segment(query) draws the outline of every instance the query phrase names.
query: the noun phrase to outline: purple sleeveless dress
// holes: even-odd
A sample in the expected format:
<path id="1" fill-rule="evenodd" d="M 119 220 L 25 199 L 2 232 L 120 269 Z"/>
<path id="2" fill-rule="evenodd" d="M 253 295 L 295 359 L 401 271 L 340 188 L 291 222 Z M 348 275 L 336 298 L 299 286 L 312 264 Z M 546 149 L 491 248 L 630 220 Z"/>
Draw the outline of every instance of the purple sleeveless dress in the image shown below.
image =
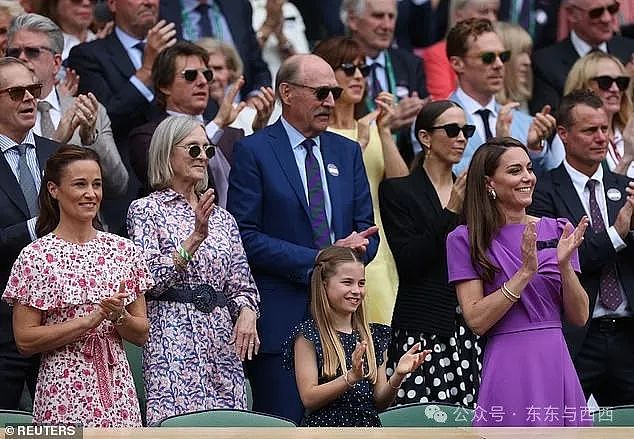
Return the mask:
<path id="1" fill-rule="evenodd" d="M 555 247 L 567 220 L 543 218 L 537 222 L 538 258 L 538 271 L 521 294 L 521 299 L 486 333 L 487 341 L 485 349 L 481 386 L 473 422 L 473 426 L 529 426 L 544 427 L 567 426 L 592 426 L 592 418 L 588 411 L 585 398 L 562 333 L 562 318 L 563 308 L 560 275 Z M 487 255 L 490 261 L 500 268 L 493 281 L 484 283 L 484 295 L 494 292 L 516 273 L 521 265 L 521 241 L 525 224 L 511 224 L 503 227 L 493 240 Z M 457 282 L 481 278 L 470 257 L 467 226 L 460 226 L 447 236 L 447 249 L 449 282 Z M 571 259 L 574 270 L 579 272 L 578 252 Z"/>

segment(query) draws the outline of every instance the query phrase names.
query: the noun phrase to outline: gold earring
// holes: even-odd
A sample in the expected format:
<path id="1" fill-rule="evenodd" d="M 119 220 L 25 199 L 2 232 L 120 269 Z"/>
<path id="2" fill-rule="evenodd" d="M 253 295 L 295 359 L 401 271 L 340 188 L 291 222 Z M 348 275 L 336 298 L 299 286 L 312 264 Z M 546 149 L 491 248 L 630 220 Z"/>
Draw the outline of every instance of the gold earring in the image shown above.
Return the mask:
<path id="1" fill-rule="evenodd" d="M 497 195 L 494 189 L 490 189 L 488 192 L 489 198 L 492 200 L 496 200 L 497 196 Z"/>

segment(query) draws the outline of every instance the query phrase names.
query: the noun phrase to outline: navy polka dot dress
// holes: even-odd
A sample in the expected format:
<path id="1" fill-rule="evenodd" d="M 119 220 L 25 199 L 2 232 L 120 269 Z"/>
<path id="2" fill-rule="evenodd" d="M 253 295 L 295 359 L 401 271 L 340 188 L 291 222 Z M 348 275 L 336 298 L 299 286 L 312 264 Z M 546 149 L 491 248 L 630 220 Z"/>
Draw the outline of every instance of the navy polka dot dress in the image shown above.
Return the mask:
<path id="1" fill-rule="evenodd" d="M 334 401 L 322 408 L 310 413 L 306 413 L 300 426 L 321 427 L 377 427 L 381 426 L 373 395 L 373 386 L 366 378 L 356 384 Z M 323 363 L 323 352 L 317 327 L 313 320 L 308 320 L 295 327 L 283 347 L 284 363 L 286 367 L 290 369 L 294 367 L 294 341 L 300 335 L 313 344 L 315 348 L 318 365 L 318 370 L 321 374 Z M 390 328 L 384 325 L 376 324 L 369 324 L 376 354 L 377 366 L 383 364 L 383 357 L 390 340 Z M 352 354 L 361 336 L 354 330 L 352 334 L 337 332 L 345 352 L 347 364 L 352 365 Z M 318 382 L 322 384 L 330 381 L 324 377 L 320 376 Z M 338 369 L 338 376 L 345 373 Z"/>

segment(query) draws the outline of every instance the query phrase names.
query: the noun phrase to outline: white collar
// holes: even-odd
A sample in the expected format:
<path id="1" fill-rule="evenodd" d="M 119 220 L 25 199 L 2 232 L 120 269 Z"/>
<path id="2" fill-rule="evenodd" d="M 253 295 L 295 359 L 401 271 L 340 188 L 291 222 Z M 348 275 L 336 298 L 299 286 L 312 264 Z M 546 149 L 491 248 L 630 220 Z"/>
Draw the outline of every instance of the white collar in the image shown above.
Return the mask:
<path id="1" fill-rule="evenodd" d="M 55 87 L 53 87 L 50 93 L 45 98 L 37 100 L 40 101 L 45 101 L 49 103 L 54 110 L 61 111 L 61 108 L 59 99 Z"/>
<path id="2" fill-rule="evenodd" d="M 372 58 L 368 56 L 366 56 L 365 61 L 368 66 L 370 66 L 375 63 L 378 63 L 381 67 L 385 67 L 386 64 L 385 51 L 380 51 L 377 57 L 376 58 Z"/>
<path id="3" fill-rule="evenodd" d="M 464 110 L 467 114 L 474 115 L 476 114 L 476 112 L 483 108 L 490 110 L 493 115 L 497 117 L 496 101 L 494 96 L 484 107 L 474 99 L 470 96 L 460 87 L 458 87 L 455 93 L 457 98 L 459 99 L 462 104 Z"/>
<path id="4" fill-rule="evenodd" d="M 300 144 L 307 138 L 293 126 L 281 115 L 281 122 L 287 134 L 291 148 L 295 149 L 299 147 L 300 148 L 304 148 Z M 319 136 L 311 137 L 317 147 L 321 146 Z"/>
<path id="5" fill-rule="evenodd" d="M 166 109 L 165 111 L 171 116 L 186 116 L 191 117 L 203 123 L 204 121 L 202 114 L 198 115 L 193 115 Z"/>
<path id="6" fill-rule="evenodd" d="M 563 162 L 565 168 L 568 173 L 575 188 L 578 194 L 582 194 L 586 187 L 587 183 L 590 179 L 597 180 L 603 186 L 603 168 L 600 163 L 598 167 L 594 174 L 590 177 L 582 173 L 569 164 L 565 158 Z"/>
<path id="7" fill-rule="evenodd" d="M 115 28 L 115 33 L 118 38 L 126 50 L 127 52 L 140 42 L 144 42 L 145 40 L 141 40 L 127 33 L 119 27 L 117 25 Z"/>
<path id="8" fill-rule="evenodd" d="M 580 57 L 582 57 L 589 53 L 592 49 L 592 46 L 578 36 L 575 31 L 571 31 L 570 38 L 573 46 Z M 596 47 L 604 53 L 608 53 L 607 44 L 606 42 L 603 42 Z"/>

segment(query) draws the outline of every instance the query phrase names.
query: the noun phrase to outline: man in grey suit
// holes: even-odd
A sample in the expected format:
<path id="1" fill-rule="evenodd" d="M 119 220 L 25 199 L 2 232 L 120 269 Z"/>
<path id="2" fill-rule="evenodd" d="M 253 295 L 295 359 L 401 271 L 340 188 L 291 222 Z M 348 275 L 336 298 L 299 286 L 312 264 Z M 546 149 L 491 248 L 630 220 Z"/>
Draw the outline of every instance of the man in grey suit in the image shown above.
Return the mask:
<path id="1" fill-rule="evenodd" d="M 74 97 L 61 93 L 56 86 L 56 76 L 61 66 L 61 54 L 63 50 L 63 35 L 61 29 L 48 18 L 37 14 L 23 14 L 16 18 L 9 29 L 7 53 L 25 62 L 43 84 L 41 99 L 39 99 L 34 132 L 39 135 L 63 143 L 77 144 L 94 150 L 99 155 L 103 171 L 104 195 L 108 198 L 116 198 L 126 193 L 128 180 L 128 173 L 122 161 L 113 137 L 110 120 L 105 109 L 91 93 Z"/>

